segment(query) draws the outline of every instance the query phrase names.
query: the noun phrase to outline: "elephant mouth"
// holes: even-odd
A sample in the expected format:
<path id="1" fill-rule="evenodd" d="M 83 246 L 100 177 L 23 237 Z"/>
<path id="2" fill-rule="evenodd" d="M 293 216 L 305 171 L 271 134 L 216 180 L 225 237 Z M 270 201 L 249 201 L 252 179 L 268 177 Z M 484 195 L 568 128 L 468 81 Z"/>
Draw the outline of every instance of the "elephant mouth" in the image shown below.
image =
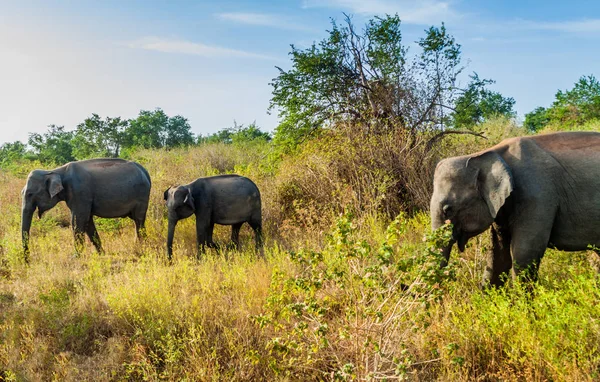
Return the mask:
<path id="1" fill-rule="evenodd" d="M 452 236 L 453 241 L 455 241 L 460 252 L 463 253 L 465 250 L 466 245 L 469 239 L 469 238 L 473 236 L 468 234 L 468 233 L 457 230 Z"/>
<path id="2" fill-rule="evenodd" d="M 39 219 L 41 219 L 43 215 L 47 210 L 48 209 L 43 209 L 39 206 L 37 206 L 38 218 Z"/>

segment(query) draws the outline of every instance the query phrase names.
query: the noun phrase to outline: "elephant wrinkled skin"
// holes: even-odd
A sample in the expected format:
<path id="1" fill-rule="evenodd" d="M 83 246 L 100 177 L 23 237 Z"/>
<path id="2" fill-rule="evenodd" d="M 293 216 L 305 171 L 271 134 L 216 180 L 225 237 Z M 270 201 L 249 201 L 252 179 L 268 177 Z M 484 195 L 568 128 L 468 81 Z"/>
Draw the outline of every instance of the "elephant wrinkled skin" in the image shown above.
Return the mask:
<path id="1" fill-rule="evenodd" d="M 28 260 L 29 246 L 29 235 L 33 213 L 37 208 L 40 219 L 44 212 L 52 208 L 60 201 L 65 201 L 71 212 L 71 222 L 74 233 L 76 251 L 80 252 L 86 233 L 98 251 L 102 252 L 101 242 L 93 220 L 93 216 L 108 218 L 128 217 L 134 220 L 138 239 L 144 226 L 148 206 L 151 182 L 148 172 L 139 163 L 118 159 L 104 159 L 94 159 L 71 162 L 52 170 L 34 170 L 29 175 L 25 186 L 22 191 L 22 237 L 25 259 Z"/>
<path id="2" fill-rule="evenodd" d="M 539 263 L 548 247 L 566 251 L 586 250 L 589 244 L 600 247 L 600 133 L 590 132 L 566 132 L 508 139 L 495 146 L 476 154 L 444 159 L 436 167 L 434 178 L 434 188 L 430 208 L 432 228 L 436 229 L 449 220 L 453 225 L 452 241 L 443 251 L 447 261 L 454 242 L 462 252 L 468 240 L 491 227 L 492 248 L 483 278 L 483 284 L 502 285 L 508 272 L 513 269 L 515 274 L 530 280 L 536 280 Z"/>
<path id="3" fill-rule="evenodd" d="M 212 239 L 214 224 L 232 225 L 231 241 L 239 248 L 239 231 L 244 222 L 248 222 L 255 234 L 256 250 L 262 250 L 262 231 L 261 200 L 260 193 L 257 187 L 250 179 L 237 175 L 220 175 L 210 177 L 200 178 L 186 185 L 171 187 L 164 192 L 164 197 L 168 210 L 168 226 L 167 253 L 170 261 L 172 257 L 172 249 L 175 227 L 178 221 L 194 214 L 196 215 L 196 229 L 198 250 L 202 251 L 205 246 L 211 247 L 215 246 Z"/>

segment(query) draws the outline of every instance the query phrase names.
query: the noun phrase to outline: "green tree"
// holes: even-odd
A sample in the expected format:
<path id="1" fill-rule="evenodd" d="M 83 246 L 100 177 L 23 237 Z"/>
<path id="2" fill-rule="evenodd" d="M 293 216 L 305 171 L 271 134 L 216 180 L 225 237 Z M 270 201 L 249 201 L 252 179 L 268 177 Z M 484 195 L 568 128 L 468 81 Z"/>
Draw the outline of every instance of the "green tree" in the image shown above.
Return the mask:
<path id="1" fill-rule="evenodd" d="M 442 128 L 447 121 L 446 112 L 454 102 L 455 90 L 455 84 L 457 77 L 463 69 L 460 65 L 460 45 L 456 43 L 454 38 L 448 34 L 444 24 L 439 28 L 433 26 L 426 30 L 426 36 L 417 42 L 422 49 L 421 60 L 418 64 L 422 69 L 422 88 L 426 90 L 424 94 L 427 110 L 421 114 L 421 118 Z"/>
<path id="2" fill-rule="evenodd" d="M 528 131 L 532 132 L 536 132 L 540 130 L 547 125 L 550 121 L 548 114 L 548 110 L 543 107 L 539 107 L 531 112 L 525 115 L 524 126 Z"/>
<path id="3" fill-rule="evenodd" d="M 57 164 L 63 164 L 74 160 L 72 141 L 74 135 L 73 132 L 65 131 L 63 126 L 49 125 L 49 130 L 45 133 L 41 134 L 37 133 L 31 133 L 29 136 L 28 143 L 33 149 L 34 154 L 41 162 L 49 162 Z"/>
<path id="4" fill-rule="evenodd" d="M 587 121 L 595 119 L 600 119 L 600 82 L 592 75 L 587 76 L 582 76 L 571 90 L 561 91 L 560 89 L 555 96 L 555 100 L 552 105 L 548 110 L 548 114 L 551 121 L 554 122 L 569 124 L 581 124 Z"/>
<path id="5" fill-rule="evenodd" d="M 244 125 L 239 125 L 233 134 L 232 133 L 231 139 L 233 144 L 239 144 L 249 142 L 256 142 L 258 141 L 267 142 L 271 140 L 271 135 L 267 132 L 262 132 L 255 122 L 254 122 L 244 128 Z"/>
<path id="6" fill-rule="evenodd" d="M 200 144 L 226 143 L 228 144 L 232 142 L 232 137 L 233 132 L 231 128 L 224 128 L 215 133 L 205 136 L 199 135 L 196 141 Z"/>
<path id="7" fill-rule="evenodd" d="M 560 90 L 555 94 L 555 100 L 549 108 L 539 107 L 525 115 L 524 126 L 531 131 L 538 131 L 547 125 L 552 124 L 569 127 L 582 124 L 589 121 L 600 119 L 600 81 L 597 80 L 594 75 L 580 77 L 572 89 L 564 91 Z"/>
<path id="8" fill-rule="evenodd" d="M 463 127 L 469 128 L 490 118 L 496 116 L 505 116 L 511 118 L 516 116 L 514 109 L 515 100 L 511 97 L 504 97 L 500 93 L 489 90 L 486 86 L 495 82 L 493 80 L 485 79 L 480 79 L 476 73 L 470 76 L 471 80 L 466 88 L 456 100 L 453 111 L 450 115 L 450 124 L 454 127 L 460 128 Z"/>
<path id="9" fill-rule="evenodd" d="M 426 30 L 426 36 L 418 42 L 421 52 L 409 63 L 407 57 L 407 49 L 402 40 L 400 17 L 387 15 L 369 20 L 360 34 L 355 28 L 350 17 L 346 16 L 344 26 L 338 26 L 334 20 L 328 37 L 306 49 L 299 49 L 292 45 L 290 54 L 293 68 L 286 70 L 279 68 L 279 75 L 271 81 L 273 91 L 269 111 L 277 109 L 281 120 L 274 137 L 277 144 L 293 145 L 312 133 L 324 127 L 334 127 L 341 122 L 351 122 L 353 126 L 375 131 L 386 129 L 404 129 L 412 132 L 443 126 L 444 109 L 452 105 L 456 94 L 455 79 L 460 72 L 460 47 L 447 32 L 444 25 Z"/>
<path id="10" fill-rule="evenodd" d="M 96 157 L 118 157 L 125 139 L 125 131 L 128 125 L 128 121 L 117 117 L 115 118 L 107 117 L 103 120 L 96 114 L 92 114 L 91 118 L 86 118 L 83 123 L 79 124 L 76 129 L 73 140 L 73 154 L 78 159 L 82 159 Z"/>
<path id="11" fill-rule="evenodd" d="M 26 146 L 25 144 L 19 141 L 17 141 L 10 143 L 5 143 L 0 146 L 0 165 L 8 164 L 25 158 L 27 153 Z"/>
<path id="12" fill-rule="evenodd" d="M 137 118 L 130 121 L 125 133 L 125 146 L 129 148 L 133 147 L 152 148 L 174 147 L 184 145 L 189 145 L 194 143 L 194 137 L 187 119 L 181 116 L 169 117 L 162 109 L 158 108 L 153 111 L 141 110 Z"/>
<path id="13" fill-rule="evenodd" d="M 194 144 L 194 137 L 187 119 L 177 114 L 176 116 L 168 118 L 167 124 L 165 128 L 164 135 L 164 147 L 172 147 L 192 145 Z"/>
<path id="14" fill-rule="evenodd" d="M 125 134 L 125 143 L 126 147 L 154 148 L 162 148 L 164 145 L 164 133 L 169 119 L 162 109 L 158 108 L 153 111 L 141 110 L 137 118 L 130 121 L 130 122 Z"/>
<path id="15" fill-rule="evenodd" d="M 246 127 L 242 124 L 238 125 L 236 121 L 234 121 L 234 126 L 232 127 L 222 129 L 217 132 L 204 137 L 200 136 L 198 138 L 198 143 L 214 143 L 239 144 L 258 141 L 267 142 L 271 140 L 271 135 L 267 132 L 262 132 L 255 122 L 252 123 Z"/>

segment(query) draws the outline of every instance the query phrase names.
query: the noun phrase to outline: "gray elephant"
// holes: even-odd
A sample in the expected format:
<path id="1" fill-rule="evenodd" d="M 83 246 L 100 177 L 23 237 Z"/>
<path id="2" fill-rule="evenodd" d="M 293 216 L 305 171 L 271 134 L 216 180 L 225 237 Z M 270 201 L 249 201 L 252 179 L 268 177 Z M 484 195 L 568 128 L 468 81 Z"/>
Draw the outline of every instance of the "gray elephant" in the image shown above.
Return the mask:
<path id="1" fill-rule="evenodd" d="M 600 133 L 590 132 L 566 132 L 508 139 L 484 151 L 471 155 L 445 159 L 438 163 L 434 177 L 434 188 L 430 208 L 433 229 L 439 228 L 448 219 L 453 225 L 452 240 L 449 246 L 442 249 L 447 263 L 453 243 L 457 243 L 459 250 L 463 251 L 468 240 L 484 231 L 491 226 L 492 250 L 489 254 L 483 280 L 483 284 L 502 285 L 511 269 L 520 277 L 530 280 L 536 280 L 538 267 L 547 247 L 568 251 L 586 250 L 589 245 L 600 246 Z"/>
<path id="2" fill-rule="evenodd" d="M 202 251 L 205 246 L 214 247 L 215 245 L 212 239 L 214 224 L 232 225 L 231 239 L 237 248 L 239 244 L 239 231 L 244 222 L 248 222 L 255 234 L 256 250 L 262 249 L 262 241 L 261 197 L 257 186 L 248 178 L 237 175 L 219 175 L 215 176 L 200 178 L 186 185 L 171 187 L 164 192 L 164 197 L 168 210 L 168 227 L 167 250 L 169 261 L 172 257 L 172 248 L 175 228 L 178 221 L 194 214 L 196 215 L 196 229 L 198 250 Z"/>
<path id="3" fill-rule="evenodd" d="M 148 206 L 151 182 L 148 172 L 138 163 L 121 159 L 92 159 L 72 162 L 52 170 L 35 170 L 30 173 L 25 186 L 22 191 L 22 240 L 26 261 L 30 250 L 28 246 L 30 228 L 33 214 L 37 208 L 39 218 L 46 211 L 52 208 L 60 201 L 65 201 L 71 212 L 71 222 L 74 233 L 76 251 L 80 252 L 86 233 L 98 251 L 102 252 L 101 242 L 93 220 L 93 216 L 107 218 L 128 217 L 134 220 L 138 239 L 144 226 Z"/>

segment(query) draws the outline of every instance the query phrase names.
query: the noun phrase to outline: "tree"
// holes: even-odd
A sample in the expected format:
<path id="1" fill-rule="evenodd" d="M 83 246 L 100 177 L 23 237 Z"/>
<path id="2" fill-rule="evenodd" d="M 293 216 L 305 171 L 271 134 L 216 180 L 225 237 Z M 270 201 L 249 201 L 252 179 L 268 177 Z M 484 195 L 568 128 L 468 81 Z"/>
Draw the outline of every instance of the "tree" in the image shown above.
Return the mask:
<path id="1" fill-rule="evenodd" d="M 126 131 L 126 136 L 125 141 L 127 147 L 154 148 L 162 148 L 164 145 L 164 132 L 168 123 L 168 117 L 162 109 L 158 108 L 153 111 L 141 110 L 137 118 L 130 121 L 129 126 Z"/>
<path id="2" fill-rule="evenodd" d="M 525 116 L 524 126 L 531 131 L 538 131 L 549 124 L 555 124 L 561 126 L 567 126 L 579 125 L 592 120 L 600 119 L 600 82 L 592 75 L 580 77 L 572 89 L 564 91 L 559 90 L 555 95 L 555 100 L 549 108 L 538 107 L 533 111 Z"/>
<path id="3" fill-rule="evenodd" d="M 28 144 L 33 148 L 33 152 L 40 161 L 45 162 L 49 162 L 57 164 L 63 164 L 75 160 L 73 153 L 72 138 L 73 140 L 73 132 L 65 131 L 64 126 L 48 125 L 49 129 L 45 134 L 33 133 L 29 134 Z"/>
<path id="4" fill-rule="evenodd" d="M 236 126 L 238 125 L 234 122 L 234 132 L 231 136 L 232 144 L 239 144 L 249 142 L 256 142 L 258 141 L 267 142 L 271 140 L 270 133 L 261 131 L 255 121 L 246 127 L 243 125 Z"/>
<path id="5" fill-rule="evenodd" d="M 17 141 L 10 143 L 5 143 L 0 146 L 0 165 L 2 165 L 24 159 L 27 153 L 26 146 L 25 144 L 19 141 Z"/>
<path id="6" fill-rule="evenodd" d="M 164 133 L 165 137 L 165 141 L 164 143 L 165 147 L 170 147 L 185 146 L 194 144 L 194 137 L 187 119 L 179 115 L 169 118 Z"/>
<path id="7" fill-rule="evenodd" d="M 486 86 L 495 82 L 493 80 L 485 79 L 480 79 L 476 73 L 470 76 L 471 80 L 467 87 L 457 99 L 450 117 L 450 123 L 453 127 L 462 128 L 469 128 L 490 118 L 496 116 L 505 116 L 511 118 L 516 116 L 514 109 L 515 100 L 511 97 L 505 97 L 498 93 L 485 88 Z"/>
<path id="8" fill-rule="evenodd" d="M 374 132 L 389 129 L 402 129 L 412 132 L 427 129 L 440 129 L 444 122 L 444 109 L 452 105 L 456 94 L 455 79 L 460 72 L 460 47 L 447 32 L 444 25 L 426 30 L 426 36 L 418 42 L 421 52 L 409 63 L 407 57 L 407 48 L 403 45 L 399 16 L 388 16 L 371 19 L 360 34 L 356 30 L 350 17 L 346 16 L 344 26 L 338 26 L 334 20 L 328 37 L 306 49 L 301 49 L 291 46 L 292 68 L 286 71 L 278 67 L 279 75 L 272 80 L 273 92 L 269 110 L 278 109 L 281 122 L 276 130 L 275 139 L 278 143 L 295 144 L 308 135 L 324 127 L 334 127 L 340 122 L 351 122 L 353 126 L 362 127 Z"/>
<path id="9" fill-rule="evenodd" d="M 73 140 L 73 154 L 78 159 L 82 159 L 96 157 L 118 157 L 125 140 L 125 131 L 129 122 L 118 117 L 115 118 L 107 117 L 103 120 L 96 114 L 92 114 L 92 117 L 85 119 L 83 123 L 79 124 L 76 129 Z"/>
<path id="10" fill-rule="evenodd" d="M 600 118 L 600 82 L 592 75 L 587 76 L 582 76 L 571 90 L 563 91 L 559 90 L 555 96 L 555 100 L 552 105 L 548 110 L 550 121 L 569 124 L 580 124 L 587 121 Z"/>
<path id="11" fill-rule="evenodd" d="M 446 121 L 446 109 L 450 109 L 453 103 L 454 89 L 457 76 L 464 69 L 460 66 L 460 45 L 456 44 L 454 38 L 448 34 L 443 22 L 441 28 L 431 27 L 426 31 L 427 35 L 418 42 L 419 45 L 422 49 L 420 66 L 423 71 L 423 83 L 422 87 L 427 90 L 425 95 L 426 103 L 428 108 L 422 116 L 429 119 L 428 121 L 432 123 L 437 124 L 439 128 L 443 128 Z"/>
<path id="12" fill-rule="evenodd" d="M 194 144 L 194 138 L 189 124 L 186 118 L 178 115 L 174 117 L 169 117 L 162 109 L 158 108 L 153 111 L 141 110 L 138 117 L 130 121 L 129 126 L 126 130 L 125 135 L 125 142 L 127 147 L 156 148 L 161 148 L 165 147 L 169 148 L 184 145 Z"/>
<path id="13" fill-rule="evenodd" d="M 550 122 L 550 119 L 548 115 L 547 109 L 543 107 L 538 107 L 533 111 L 525 115 L 524 126 L 528 131 L 532 132 L 536 132 L 540 130 Z"/>
<path id="14" fill-rule="evenodd" d="M 255 122 L 252 123 L 246 127 L 242 124 L 238 125 L 236 121 L 234 121 L 234 126 L 232 127 L 222 129 L 215 133 L 211 134 L 206 137 L 198 136 L 198 143 L 222 143 L 231 144 L 229 143 L 237 144 L 260 141 L 267 142 L 271 140 L 271 135 L 267 132 L 262 132 Z"/>

